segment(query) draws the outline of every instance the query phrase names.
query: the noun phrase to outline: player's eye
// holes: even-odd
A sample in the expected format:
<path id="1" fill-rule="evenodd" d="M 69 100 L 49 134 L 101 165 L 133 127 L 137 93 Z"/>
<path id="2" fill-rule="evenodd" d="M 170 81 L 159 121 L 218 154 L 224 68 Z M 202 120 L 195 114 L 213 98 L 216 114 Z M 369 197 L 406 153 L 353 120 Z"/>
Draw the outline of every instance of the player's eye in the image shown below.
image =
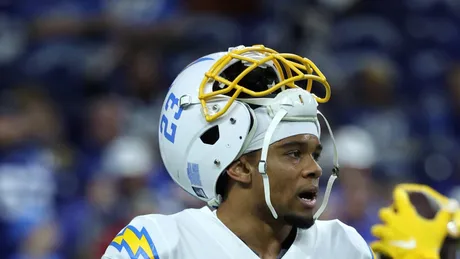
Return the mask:
<path id="1" fill-rule="evenodd" d="M 299 159 L 301 156 L 301 152 L 298 150 L 292 150 L 294 151 L 290 151 L 286 154 L 294 158 Z"/>
<path id="2" fill-rule="evenodd" d="M 320 157 L 321 154 L 316 152 L 312 154 L 312 156 L 315 161 L 319 161 Z"/>

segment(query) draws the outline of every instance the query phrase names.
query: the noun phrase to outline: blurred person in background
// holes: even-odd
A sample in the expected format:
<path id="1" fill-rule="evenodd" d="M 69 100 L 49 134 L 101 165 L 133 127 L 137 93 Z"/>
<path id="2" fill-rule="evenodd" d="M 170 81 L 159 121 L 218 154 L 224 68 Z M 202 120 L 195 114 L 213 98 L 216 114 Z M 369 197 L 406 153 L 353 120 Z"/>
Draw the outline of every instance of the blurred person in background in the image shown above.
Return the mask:
<path id="1" fill-rule="evenodd" d="M 80 194 L 84 191 L 87 181 L 100 169 L 102 161 L 103 154 L 108 146 L 122 133 L 123 126 L 126 118 L 125 107 L 121 99 L 116 96 L 110 95 L 100 95 L 91 99 L 86 108 L 86 112 L 82 120 L 81 131 L 83 131 L 81 144 L 78 151 L 77 158 L 76 171 L 78 182 L 78 191 Z"/>
<path id="2" fill-rule="evenodd" d="M 371 234 L 370 227 L 377 223 L 376 215 L 379 208 L 386 204 L 389 199 L 386 199 L 385 190 L 391 188 L 384 183 L 377 183 L 375 173 L 373 169 L 378 156 L 378 152 L 371 136 L 367 131 L 357 126 L 345 125 L 338 129 L 334 135 L 338 151 L 340 152 L 339 163 L 341 167 L 340 180 L 338 186 L 334 190 L 331 196 L 331 205 L 322 217 L 325 219 L 332 219 L 337 218 L 345 223 L 354 227 L 363 237 L 368 242 L 373 241 L 375 239 Z M 334 155 L 329 151 L 322 157 L 321 162 L 329 161 Z M 324 147 L 332 147 L 331 139 L 325 141 Z"/>
<path id="3" fill-rule="evenodd" d="M 451 110 L 450 118 L 448 121 L 452 123 L 448 133 L 454 135 L 455 142 L 460 146 L 460 130 L 460 62 L 453 65 L 447 76 L 447 90 L 446 94 L 448 98 L 448 105 L 451 107 L 450 112 Z M 460 149 L 458 146 L 457 149 Z"/>
<path id="4" fill-rule="evenodd" d="M 62 245 L 59 249 L 66 258 L 78 258 L 92 253 L 94 248 L 89 247 L 85 240 L 94 240 L 107 225 L 122 216 L 114 208 L 118 195 L 117 178 L 107 174 L 102 174 L 105 154 L 122 133 L 123 124 L 125 120 L 125 109 L 122 100 L 116 96 L 100 94 L 87 101 L 86 107 L 82 110 L 86 111 L 81 118 L 79 145 L 72 147 L 72 163 L 67 174 L 62 174 L 59 178 L 61 185 L 61 203 L 59 209 L 59 217 L 63 232 Z M 83 245 L 87 245 L 86 249 L 81 249 Z M 89 227 L 92 223 L 94 227 Z"/>
<path id="5" fill-rule="evenodd" d="M 55 140 L 59 138 L 59 121 L 51 103 L 43 94 L 32 89 L 18 88 L 16 90 L 2 93 L 0 121 L 0 147 L 1 151 L 0 172 L 0 220 L 4 227 L 0 230 L 7 239 L 3 242 L 1 251 L 5 253 L 4 258 L 59 258 L 56 252 L 60 231 L 57 219 L 55 199 L 57 194 L 56 173 L 60 170 L 59 163 L 59 152 L 55 152 L 57 142 Z"/>
<path id="6" fill-rule="evenodd" d="M 137 213 L 154 213 L 156 209 L 154 189 L 149 188 L 150 178 L 155 178 L 156 161 L 150 146 L 142 139 L 135 137 L 119 136 L 109 143 L 102 153 L 100 167 L 91 177 L 86 187 L 84 199 L 79 202 L 70 204 L 62 218 L 67 232 L 69 255 L 73 258 L 94 258 L 102 253 L 101 248 L 111 237 Z"/>
<path id="7" fill-rule="evenodd" d="M 159 117 L 163 96 L 167 88 L 163 69 L 161 65 L 161 61 L 160 54 L 154 48 L 140 47 L 133 46 L 127 52 L 125 57 L 124 66 L 127 72 L 126 85 L 126 95 L 124 99 L 128 115 L 124 127 L 125 134 L 142 138 L 154 149 L 153 156 L 158 153 L 158 120 L 150 119 Z M 159 159 L 157 156 L 155 159 Z"/>
<path id="8" fill-rule="evenodd" d="M 460 60 L 458 63 L 454 64 L 449 72 L 448 76 L 447 89 L 447 105 L 451 108 L 447 110 L 450 111 L 445 122 L 447 122 L 445 135 L 449 136 L 449 140 L 448 142 L 451 148 L 445 149 L 450 153 L 447 157 L 453 162 L 453 168 L 450 177 L 446 177 L 446 180 L 451 182 L 449 188 L 454 188 L 453 184 L 460 184 Z"/>
<path id="9" fill-rule="evenodd" d="M 405 111 L 408 107 L 401 105 L 395 107 L 395 103 L 405 103 L 403 97 L 397 93 L 398 80 L 397 79 L 396 69 L 389 60 L 371 58 L 363 61 L 362 68 L 357 71 L 351 81 L 349 86 L 352 90 L 353 96 L 347 96 L 347 106 L 342 109 L 347 112 L 341 117 L 347 120 L 347 123 L 356 125 L 361 127 L 367 131 L 380 155 L 374 166 L 383 174 L 390 176 L 394 179 L 407 180 L 410 176 L 406 175 L 409 170 L 414 154 L 413 138 L 411 135 L 411 121 L 409 116 Z"/>
<path id="10" fill-rule="evenodd" d="M 421 92 L 422 97 L 420 103 L 421 107 L 419 108 L 421 111 L 418 115 L 419 131 L 422 132 L 424 142 L 419 145 L 417 149 L 420 158 L 415 169 L 421 171 L 416 175 L 420 181 L 429 182 L 432 187 L 440 191 L 445 195 L 460 184 L 460 136 L 459 117 L 460 111 L 459 107 L 460 97 L 460 82 L 458 61 L 451 63 L 443 78 L 444 86 L 437 88 L 433 87 L 425 89 Z"/>

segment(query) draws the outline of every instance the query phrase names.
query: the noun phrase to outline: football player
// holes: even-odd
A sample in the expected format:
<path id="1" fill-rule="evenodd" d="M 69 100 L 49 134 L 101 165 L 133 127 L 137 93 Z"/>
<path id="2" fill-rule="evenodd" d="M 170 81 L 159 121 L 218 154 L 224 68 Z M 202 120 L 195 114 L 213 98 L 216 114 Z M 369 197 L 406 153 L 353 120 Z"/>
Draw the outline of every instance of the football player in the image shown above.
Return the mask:
<path id="1" fill-rule="evenodd" d="M 170 88 L 162 107 L 159 134 L 160 153 L 167 170 L 176 183 L 186 191 L 209 205 L 200 209 L 188 209 L 169 216 L 156 214 L 137 216 L 114 238 L 102 258 L 109 259 L 148 258 L 157 259 L 220 258 L 277 258 L 366 259 L 374 258 L 372 251 L 355 229 L 336 220 L 327 221 L 317 220 L 326 207 L 332 185 L 339 172 L 337 151 L 334 150 L 334 168 L 327 186 L 323 203 L 315 214 L 319 180 L 323 172 L 317 161 L 322 151 L 319 115 L 323 118 L 332 137 L 332 132 L 327 121 L 317 108 L 318 104 L 327 102 L 331 94 L 330 87 L 325 77 L 312 61 L 294 54 L 280 53 L 260 45 L 249 47 L 241 46 L 202 57 L 187 66 L 176 78 Z M 314 81 L 325 87 L 325 96 L 319 97 L 311 93 Z"/>

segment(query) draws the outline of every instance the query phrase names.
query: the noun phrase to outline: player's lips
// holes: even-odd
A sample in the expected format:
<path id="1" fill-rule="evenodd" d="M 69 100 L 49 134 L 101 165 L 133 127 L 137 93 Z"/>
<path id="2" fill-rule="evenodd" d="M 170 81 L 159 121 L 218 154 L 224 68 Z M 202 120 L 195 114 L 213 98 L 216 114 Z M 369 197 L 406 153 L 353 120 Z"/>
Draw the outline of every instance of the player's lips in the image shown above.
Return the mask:
<path id="1" fill-rule="evenodd" d="M 316 186 L 314 186 L 307 189 L 303 190 L 298 194 L 298 198 L 304 207 L 309 208 L 307 209 L 312 209 L 315 207 L 317 199 L 318 187 Z"/>

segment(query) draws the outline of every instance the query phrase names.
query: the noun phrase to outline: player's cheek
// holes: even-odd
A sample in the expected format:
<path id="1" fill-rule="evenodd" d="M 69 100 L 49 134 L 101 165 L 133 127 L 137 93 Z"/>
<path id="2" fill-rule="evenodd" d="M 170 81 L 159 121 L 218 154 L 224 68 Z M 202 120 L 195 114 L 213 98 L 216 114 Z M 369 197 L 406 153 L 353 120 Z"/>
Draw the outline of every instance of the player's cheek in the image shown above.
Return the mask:
<path id="1" fill-rule="evenodd" d="M 274 192 L 271 195 L 272 202 L 276 204 L 275 206 L 284 211 L 290 208 L 292 202 L 290 198 L 289 190 L 286 189 L 285 186 L 279 184 L 275 184 Z"/>

